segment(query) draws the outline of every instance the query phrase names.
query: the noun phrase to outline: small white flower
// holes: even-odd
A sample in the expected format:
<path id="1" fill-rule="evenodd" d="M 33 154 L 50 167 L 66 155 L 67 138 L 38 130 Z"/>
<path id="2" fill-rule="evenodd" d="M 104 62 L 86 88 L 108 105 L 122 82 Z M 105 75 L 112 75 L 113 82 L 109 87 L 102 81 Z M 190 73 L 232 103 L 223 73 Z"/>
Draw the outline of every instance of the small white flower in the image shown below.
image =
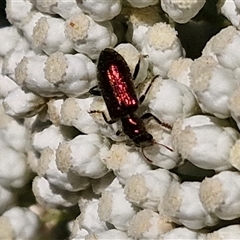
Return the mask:
<path id="1" fill-rule="evenodd" d="M 186 239 L 203 240 L 205 239 L 205 235 L 204 233 L 200 233 L 189 229 L 184 227 L 178 227 L 162 235 L 160 239 L 163 240 L 170 240 L 177 239 L 181 240 Z"/>
<path id="2" fill-rule="evenodd" d="M 81 211 L 80 215 L 76 218 L 75 223 L 79 225 L 79 227 L 88 231 L 88 233 L 93 233 L 91 232 L 97 233 L 106 231 L 108 229 L 107 225 L 105 221 L 100 220 L 98 213 L 99 201 L 99 199 L 91 199 L 80 206 L 80 211 Z"/>
<path id="3" fill-rule="evenodd" d="M 39 232 L 38 231 L 40 227 L 40 222 L 37 216 L 37 215 L 27 208 L 13 207 L 5 212 L 0 218 L 0 229 L 2 229 L 0 234 L 0 238 L 3 239 L 21 239 L 30 240 L 38 237 Z"/>
<path id="4" fill-rule="evenodd" d="M 46 101 L 45 99 L 34 93 L 30 92 L 25 92 L 21 87 L 17 87 L 10 92 L 8 93 L 3 102 L 3 105 L 5 109 L 6 114 L 10 116 L 18 118 L 29 117 L 36 115 L 39 112 L 44 108 Z"/>
<path id="5" fill-rule="evenodd" d="M 239 201 L 240 193 L 240 183 L 239 185 L 240 176 L 239 172 L 224 171 L 210 178 L 206 178 L 201 184 L 199 193 L 200 199 L 205 209 L 210 213 L 215 215 L 219 218 L 225 220 L 229 220 L 237 218 L 240 216 L 240 205 Z"/>
<path id="6" fill-rule="evenodd" d="M 63 173 L 57 168 L 56 161 L 56 152 L 52 149 L 48 147 L 47 147 L 41 151 L 41 156 L 39 160 L 38 161 L 38 169 L 36 170 L 39 176 L 43 176 L 47 179 L 49 183 L 55 186 L 60 189 L 66 190 L 71 192 L 75 192 L 86 189 L 90 184 L 90 179 L 85 177 L 82 177 L 75 173 L 71 173 L 71 178 L 67 173 Z"/>
<path id="7" fill-rule="evenodd" d="M 126 197 L 129 201 L 142 208 L 147 208 L 156 211 L 158 207 L 159 202 L 162 202 L 169 187 L 172 182 L 179 181 L 178 177 L 174 174 L 171 173 L 167 170 L 158 168 L 160 169 L 150 170 L 141 173 L 135 174 L 128 178 L 125 185 L 124 189 Z"/>
<path id="8" fill-rule="evenodd" d="M 156 117 L 162 122 L 171 125 L 173 125 L 176 120 L 180 117 L 188 117 L 196 114 L 200 112 L 199 106 L 195 97 L 190 89 L 186 86 L 180 83 L 170 79 L 162 80 L 161 77 L 157 77 L 152 84 L 149 92 L 147 93 L 146 98 L 143 104 L 146 102 L 148 106 L 149 112 L 153 114 Z"/>
<path id="9" fill-rule="evenodd" d="M 173 61 L 170 67 L 167 77 L 178 82 L 187 86 L 188 87 L 190 87 L 190 77 L 189 79 L 190 68 L 193 62 L 193 60 L 189 58 L 180 58 L 178 59 Z"/>
<path id="10" fill-rule="evenodd" d="M 56 154 L 56 160 L 57 166 L 59 170 L 65 173 L 72 172 L 72 171 L 76 173 L 80 176 L 84 176 L 94 178 L 98 178 L 104 176 L 108 171 L 108 170 L 102 161 L 101 156 L 103 154 L 108 150 L 108 142 L 102 139 L 99 135 L 95 134 L 90 134 L 88 135 L 80 135 L 76 137 L 68 142 L 62 142 L 58 147 Z"/>
<path id="11" fill-rule="evenodd" d="M 35 26 L 39 19 L 41 19 L 43 17 L 48 17 L 48 15 L 44 15 L 43 13 L 35 11 L 30 11 L 26 17 L 22 20 L 19 27 L 22 31 L 24 36 L 29 43 L 31 44 L 33 41 L 33 30 Z M 41 50 L 36 48 L 33 50 L 37 53 L 41 53 Z"/>
<path id="12" fill-rule="evenodd" d="M 101 0 L 84 0 L 86 1 L 81 0 L 77 0 L 77 3 L 81 10 L 88 14 L 94 21 L 101 22 L 103 21 L 110 20 L 119 14 L 122 8 L 122 4 L 120 0 L 107 0 L 109 1 Z"/>
<path id="13" fill-rule="evenodd" d="M 94 83 L 93 81 L 96 77 L 96 66 L 89 58 L 82 54 L 78 54 L 72 55 L 68 54 L 64 54 L 60 52 L 52 53 L 48 58 L 46 55 L 35 55 L 31 57 L 24 57 L 17 65 L 15 69 L 15 74 L 16 78 L 15 80 L 19 85 L 23 85 L 32 91 L 36 92 L 43 97 L 60 96 L 66 95 L 71 96 L 79 96 L 85 94 Z"/>
<path id="14" fill-rule="evenodd" d="M 78 52 L 85 54 L 91 58 L 96 59 L 100 53 L 101 50 L 107 47 L 113 47 L 117 43 L 117 39 L 115 34 L 113 32 L 112 24 L 108 21 L 106 21 L 99 23 L 94 22 L 90 17 L 84 14 L 78 14 L 74 15 L 66 21 L 65 28 L 65 33 L 68 38 L 72 41 L 74 45 L 74 49 Z"/>
<path id="15" fill-rule="evenodd" d="M 62 124 L 63 125 L 69 126 L 73 126 L 79 130 L 80 131 L 87 134 L 92 133 L 96 133 L 99 131 L 97 125 L 93 119 L 91 114 L 89 113 L 90 109 L 90 106 L 94 98 L 90 97 L 88 98 L 81 99 L 77 98 L 67 98 L 66 100 L 60 99 L 53 99 L 48 102 L 48 114 L 51 121 L 56 125 Z"/>
<path id="16" fill-rule="evenodd" d="M 73 52 L 73 44 L 65 35 L 65 23 L 64 19 L 47 16 L 48 17 L 41 17 L 36 23 L 33 29 L 32 41 L 31 43 L 33 47 L 33 49 L 40 49 L 44 51 L 48 55 L 58 51 L 65 53 L 68 53 Z"/>
<path id="17" fill-rule="evenodd" d="M 90 88 L 94 86 L 96 77 L 96 65 L 88 57 L 83 54 L 74 54 L 76 55 L 68 54 L 64 54 L 60 52 L 55 52 L 48 57 L 45 63 L 44 70 L 44 75 L 47 81 L 55 86 L 56 90 L 64 93 L 69 96 L 79 96 L 84 94 L 89 91 Z"/>
<path id="18" fill-rule="evenodd" d="M 217 230 L 212 233 L 207 234 L 207 236 L 206 240 L 211 240 L 222 239 L 229 240 L 234 239 L 238 239 L 240 235 L 240 226 L 237 224 L 233 225 L 231 225 L 224 227 L 223 227 Z"/>
<path id="19" fill-rule="evenodd" d="M 99 201 L 98 209 L 98 213 L 99 217 L 102 221 L 105 221 L 110 223 L 113 224 L 116 229 L 124 231 L 128 229 L 129 222 L 136 213 L 138 209 L 138 208 L 133 205 L 128 201 L 126 200 L 126 196 L 122 187 L 118 189 L 112 190 L 107 190 L 103 192 Z"/>
<path id="20" fill-rule="evenodd" d="M 239 137 L 239 133 L 234 129 L 230 127 L 223 126 L 224 122 L 222 122 L 216 118 L 202 115 L 197 115 L 184 119 L 179 119 L 174 125 L 172 131 L 172 136 L 174 148 L 181 155 L 183 159 L 187 159 L 192 163 L 197 166 L 204 169 L 213 169 L 216 171 L 222 171 L 233 168 L 229 162 L 229 156 L 231 148 Z"/>
<path id="21" fill-rule="evenodd" d="M 2 68 L 2 72 L 5 76 L 6 75 L 15 81 L 15 69 L 17 65 L 23 58 L 24 57 L 30 57 L 36 55 L 34 51 L 29 49 L 19 49 L 21 50 L 12 49 L 5 55 Z"/>
<path id="22" fill-rule="evenodd" d="M 165 233 L 173 229 L 174 225 L 169 221 L 169 218 L 163 217 L 162 217 L 157 213 L 153 211 L 148 209 L 143 209 L 145 210 L 140 211 L 134 216 L 130 222 L 130 224 L 128 230 L 128 234 L 135 239 L 160 239 L 161 236 Z"/>
<path id="23" fill-rule="evenodd" d="M 43 177 L 36 176 L 33 180 L 32 185 L 32 190 L 35 197 L 38 203 L 45 207 L 49 208 L 50 207 L 58 207 L 60 206 L 69 207 L 73 206 L 77 204 L 79 198 L 79 194 L 60 189 L 51 184 Z"/>
<path id="24" fill-rule="evenodd" d="M 0 75 L 0 83 L 1 81 L 0 90 L 0 99 L 4 99 L 8 94 L 9 93 L 13 90 L 19 87 L 18 86 L 18 85 L 8 77 L 6 76 Z"/>
<path id="25" fill-rule="evenodd" d="M 39 11 L 50 14 L 55 15 L 55 14 L 59 14 L 62 18 L 67 19 L 72 16 L 72 15 L 77 13 L 81 13 L 82 11 L 77 5 L 76 1 L 74 0 L 67 0 L 69 1 L 61 0 L 36 0 L 36 7 Z"/>
<path id="26" fill-rule="evenodd" d="M 160 22 L 164 22 L 163 21 L 160 16 L 159 12 L 159 8 L 156 6 L 148 6 L 150 7 L 142 8 L 132 8 L 130 9 L 128 14 L 129 14 L 128 28 L 126 33 L 126 37 L 130 43 L 132 43 L 137 49 L 141 51 L 143 46 L 143 40 L 145 37 L 146 33 L 149 29 L 152 26 L 156 23 Z"/>
<path id="27" fill-rule="evenodd" d="M 3 144 L 13 150 L 14 150 L 20 154 L 23 153 L 27 151 L 29 146 L 29 139 L 30 137 L 28 129 L 22 124 L 18 121 L 17 121 L 13 118 L 7 115 L 6 115 L 5 111 L 3 107 L 2 101 L 0 101 L 0 113 L 1 117 L 0 126 L 0 140 L 5 143 Z"/>
<path id="28" fill-rule="evenodd" d="M 198 13 L 204 5 L 206 1 L 207 0 L 190 0 L 192 1 L 186 0 L 162 0 L 161 2 L 161 6 L 164 11 L 168 14 L 170 18 L 172 18 L 175 22 L 180 23 L 186 23 Z"/>
<path id="29" fill-rule="evenodd" d="M 172 221 L 178 224 L 182 224 L 188 228 L 193 229 L 201 229 L 208 226 L 215 226 L 218 222 L 218 218 L 209 214 L 204 208 L 199 198 L 199 194 L 200 182 L 182 182 L 184 183 L 172 182 L 169 187 L 162 202 L 160 202 L 158 208 L 160 215 L 166 216 L 172 219 Z"/>
<path id="30" fill-rule="evenodd" d="M 153 74 L 156 75 L 160 74 L 163 78 L 166 77 L 173 60 L 175 60 L 183 56 L 183 49 L 181 45 L 180 41 L 177 36 L 177 32 L 169 24 L 163 23 L 157 23 L 149 28 L 143 41 L 143 47 L 142 52 L 144 55 L 148 55 L 149 64 Z"/>
<path id="31" fill-rule="evenodd" d="M 16 1 L 14 0 L 9 0 L 7 1 L 6 2 L 6 12 L 8 21 L 12 24 L 18 27 L 20 27 L 21 26 L 23 21 L 30 13 L 33 7 L 33 3 L 29 0 L 19 0 L 16 5 Z"/>
<path id="32" fill-rule="evenodd" d="M 229 27 L 224 28 L 217 34 L 212 37 L 207 43 L 202 52 L 203 56 L 212 56 L 219 64 L 221 66 L 235 71 L 234 75 L 235 74 L 237 74 L 240 62 L 240 52 L 238 48 L 235 47 L 239 44 L 240 44 L 240 33 L 236 28 L 232 26 L 227 26 Z M 225 1 L 228 2 L 230 1 Z"/>
<path id="33" fill-rule="evenodd" d="M 21 37 L 22 37 L 18 31 L 18 29 L 14 26 L 10 26 L 8 27 L 0 28 L 0 43 L 1 41 L 0 50 L 0 56 L 3 57 L 7 54 L 7 52 L 11 50 L 12 49 L 14 49 L 17 43 Z"/>
<path id="34" fill-rule="evenodd" d="M 238 0 L 224 0 L 226 1 L 221 1 L 221 6 L 219 3 L 220 12 L 231 22 L 233 26 L 237 27 L 239 30 L 240 24 L 240 16 L 239 12 L 240 6 Z"/>
<path id="35" fill-rule="evenodd" d="M 14 190 L 12 190 L 5 188 L 2 186 L 0 186 L 0 212 L 1 216 L 6 210 L 6 209 L 10 209 L 10 207 L 16 205 L 16 199 L 17 201 L 16 194 L 14 192 Z"/>
<path id="36" fill-rule="evenodd" d="M 210 113 L 220 118 L 229 118 L 230 114 L 228 106 L 228 100 L 229 96 L 237 87 L 239 83 L 237 79 L 236 79 L 232 70 L 225 68 L 218 64 L 214 58 L 210 56 L 202 56 L 194 61 L 191 66 L 190 78 L 191 80 L 191 87 L 197 97 L 199 104 L 204 112 Z"/>
<path id="37" fill-rule="evenodd" d="M 122 184 L 125 184 L 126 180 L 134 174 L 144 172 L 148 170 L 150 170 L 150 165 L 146 163 L 146 162 L 141 154 L 133 148 L 129 147 L 124 143 L 119 143 L 121 144 L 113 144 L 110 149 L 108 153 L 104 156 L 103 155 L 103 160 L 106 165 L 108 169 L 112 170 L 118 179 Z"/>

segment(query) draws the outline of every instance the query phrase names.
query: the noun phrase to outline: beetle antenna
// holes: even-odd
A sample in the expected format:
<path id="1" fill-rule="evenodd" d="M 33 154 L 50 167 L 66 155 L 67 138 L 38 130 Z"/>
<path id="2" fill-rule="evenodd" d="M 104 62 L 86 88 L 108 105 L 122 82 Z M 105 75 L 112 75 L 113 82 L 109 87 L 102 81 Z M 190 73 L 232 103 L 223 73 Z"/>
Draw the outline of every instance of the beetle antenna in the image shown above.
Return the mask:
<path id="1" fill-rule="evenodd" d="M 144 148 L 147 148 L 145 147 L 141 147 L 141 152 L 145 159 L 151 163 L 154 162 L 148 158 L 144 152 Z M 166 148 L 168 150 L 172 152 L 174 152 L 173 149 L 163 144 L 159 143 L 158 143 L 154 141 L 154 144 L 157 144 L 161 146 Z"/>

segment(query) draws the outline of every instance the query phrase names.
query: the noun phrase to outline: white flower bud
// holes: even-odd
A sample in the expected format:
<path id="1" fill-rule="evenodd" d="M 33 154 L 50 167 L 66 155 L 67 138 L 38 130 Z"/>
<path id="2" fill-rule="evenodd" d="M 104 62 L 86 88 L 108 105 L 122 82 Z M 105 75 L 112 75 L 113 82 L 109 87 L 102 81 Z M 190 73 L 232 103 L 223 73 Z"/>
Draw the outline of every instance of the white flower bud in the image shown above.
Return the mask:
<path id="1" fill-rule="evenodd" d="M 79 226 L 79 228 L 85 229 L 86 230 L 90 233 L 94 232 L 95 233 L 103 232 L 107 230 L 108 230 L 107 226 L 105 221 L 100 220 L 98 213 L 99 201 L 98 199 L 91 199 L 80 207 L 81 214 L 80 212 L 80 214 L 75 221 Z"/>
<path id="2" fill-rule="evenodd" d="M 238 239 L 240 235 L 240 225 L 231 225 L 229 226 L 223 227 L 217 230 L 212 233 L 207 234 L 206 240 L 217 240 L 215 239 L 224 240 Z"/>
<path id="3" fill-rule="evenodd" d="M 0 125 L 0 138 L 4 143 L 4 145 L 12 149 L 13 150 L 15 150 L 20 154 L 24 152 L 28 149 L 29 145 L 29 132 L 27 128 L 19 122 L 17 121 L 13 118 L 7 115 L 6 115 L 5 111 L 3 107 L 2 101 L 0 101 L 0 114 L 1 118 Z"/>
<path id="4" fill-rule="evenodd" d="M 204 5 L 206 1 L 207 0 L 191 0 L 193 1 L 185 0 L 162 0 L 161 2 L 161 6 L 164 11 L 168 14 L 170 18 L 172 18 L 175 22 L 180 23 L 186 23 L 198 13 Z"/>
<path id="5" fill-rule="evenodd" d="M 4 147 L 5 148 L 1 148 L 0 161 L 0 185 L 8 188 L 12 187 L 19 188 L 24 186 L 29 180 L 31 176 L 31 173 L 26 161 L 26 157 L 24 153 L 13 150 L 12 148 Z"/>
<path id="6" fill-rule="evenodd" d="M 239 8 L 239 4 L 237 0 L 226 0 L 221 2 L 220 10 L 223 15 L 230 21 L 232 25 L 238 28 L 240 27 L 240 19 Z"/>
<path id="7" fill-rule="evenodd" d="M 18 27 L 22 25 L 23 20 L 29 15 L 33 7 L 33 3 L 29 0 L 18 0 L 17 5 L 15 0 L 9 0 L 7 1 L 6 2 L 6 13 L 8 21 L 12 24 Z"/>
<path id="8" fill-rule="evenodd" d="M 221 121 L 213 117 L 197 115 L 189 118 L 183 119 L 179 119 L 174 125 L 172 131 L 172 136 L 174 148 L 181 155 L 183 159 L 187 159 L 192 163 L 197 166 L 204 169 L 213 169 L 216 171 L 221 171 L 233 168 L 229 162 L 229 156 L 231 148 L 239 137 L 239 134 L 234 128 L 221 126 Z"/>
<path id="9" fill-rule="evenodd" d="M 160 240 L 168 240 L 179 239 L 184 240 L 182 239 L 191 240 L 204 240 L 205 238 L 205 234 L 190 230 L 190 229 L 183 227 L 178 227 L 166 233 L 161 236 Z"/>
<path id="10" fill-rule="evenodd" d="M 230 94 L 237 88 L 238 84 L 238 80 L 236 79 L 232 70 L 225 68 L 220 66 L 214 58 L 210 56 L 202 56 L 194 61 L 191 67 L 190 77 L 191 81 L 191 87 L 196 95 L 199 103 L 203 111 L 210 113 L 220 118 L 229 118 L 230 114 L 228 106 L 228 99 Z"/>
<path id="11" fill-rule="evenodd" d="M 36 23 L 33 29 L 32 42 L 33 49 L 40 49 L 44 51 L 48 55 L 58 51 L 65 53 L 68 53 L 73 52 L 73 44 L 65 35 L 65 23 L 64 19 L 47 16 L 48 17 L 41 17 Z"/>
<path id="12" fill-rule="evenodd" d="M 69 191 L 74 192 L 86 189 L 90 184 L 90 179 L 85 177 L 82 177 L 77 174 L 73 172 L 71 172 L 71 178 L 68 173 L 63 173 L 57 168 L 56 161 L 56 152 L 52 149 L 48 147 L 47 147 L 41 151 L 41 156 L 38 162 L 38 167 L 37 172 L 39 176 L 43 176 L 47 179 L 49 183 L 57 187 L 57 188 Z"/>
<path id="13" fill-rule="evenodd" d="M 213 226 L 217 224 L 219 219 L 214 216 L 211 216 L 204 208 L 199 198 L 199 194 L 200 182 L 184 182 L 181 184 L 177 182 L 173 182 L 169 187 L 162 202 L 160 202 L 158 208 L 160 215 L 166 216 L 170 218 L 171 216 L 172 221 L 179 224 L 182 224 L 188 228 L 193 229 L 201 229 L 208 226 Z"/>
<path id="14" fill-rule="evenodd" d="M 147 208 L 156 211 L 158 207 L 159 202 L 162 202 L 164 198 L 166 192 L 172 182 L 179 181 L 177 176 L 164 169 L 157 169 L 155 170 L 151 170 L 136 174 L 133 175 L 127 179 L 126 184 L 124 188 L 125 193 L 128 200 L 136 205 L 140 206 L 142 208 Z"/>
<path id="15" fill-rule="evenodd" d="M 240 195 L 240 176 L 239 172 L 224 171 L 210 178 L 207 178 L 201 183 L 199 196 L 202 203 L 204 207 L 210 213 L 215 215 L 221 219 L 225 220 L 229 220 L 237 218 L 240 216 L 240 205 L 239 201 Z"/>
<path id="16" fill-rule="evenodd" d="M 84 176 L 93 178 L 97 178 L 101 177 L 106 174 L 108 170 L 101 160 L 101 155 L 106 153 L 108 149 L 108 143 L 104 140 L 98 135 L 94 134 L 87 135 L 80 135 L 68 142 L 64 142 L 59 145 L 56 154 L 56 160 L 57 166 L 59 170 L 65 173 L 72 172 L 72 171 L 76 173 L 80 176 Z"/>
<path id="17" fill-rule="evenodd" d="M 134 174 L 144 172 L 148 170 L 150 170 L 150 165 L 146 163 L 146 162 L 141 154 L 137 151 L 130 147 L 126 146 L 125 142 L 118 144 L 113 144 L 110 149 L 108 153 L 104 156 L 103 160 L 106 165 L 108 169 L 113 170 L 114 173 L 122 184 L 125 184 L 125 181 Z"/>
<path id="18" fill-rule="evenodd" d="M 23 19 L 20 25 L 20 29 L 22 30 L 25 37 L 30 44 L 33 42 L 33 30 L 36 24 L 40 18 L 47 16 L 48 15 L 45 15 L 40 12 L 34 11 L 30 11 L 27 16 Z M 34 49 L 37 53 L 41 53 L 41 50 L 39 49 Z M 29 0 L 25 1 L 28 2 L 28 1 Z"/>
<path id="19" fill-rule="evenodd" d="M 126 35 L 126 37 L 137 49 L 142 50 L 143 44 L 143 39 L 148 29 L 156 23 L 164 21 L 160 18 L 159 12 L 159 8 L 156 6 L 148 6 L 150 7 L 142 8 L 134 8 L 130 9 L 129 16 L 128 27 Z"/>
<path id="20" fill-rule="evenodd" d="M 2 72 L 3 74 L 8 76 L 9 77 L 13 80 L 15 80 L 15 69 L 17 65 L 22 59 L 25 55 L 25 57 L 30 57 L 36 55 L 34 51 L 32 50 L 18 50 L 14 49 L 10 51 L 5 55 L 3 63 Z"/>
<path id="21" fill-rule="evenodd" d="M 13 90 L 17 88 L 18 86 L 13 80 L 6 76 L 0 75 L 0 83 L 1 81 L 0 90 L 0 99 L 1 99 L 5 98 L 8 94 L 9 93 Z"/>
<path id="22" fill-rule="evenodd" d="M 81 0 L 77 0 L 77 4 L 81 10 L 90 15 L 89 16 L 95 21 L 103 22 L 102 21 L 110 20 L 119 14 L 122 8 L 122 4 L 120 0 L 107 0 L 109 1 L 101 0 L 94 0 L 96 1 L 91 0 L 83 1 Z"/>
<path id="23" fill-rule="evenodd" d="M 79 96 L 89 91 L 89 90 L 93 85 L 96 78 L 96 66 L 89 58 L 82 54 L 74 54 L 76 55 L 68 54 L 64 54 L 60 52 L 55 52 L 48 57 L 45 63 L 44 70 L 44 76 L 49 83 L 54 85 L 58 91 L 62 92 L 69 96 Z"/>
<path id="24" fill-rule="evenodd" d="M 74 43 L 74 49 L 78 52 L 85 54 L 93 59 L 97 58 L 101 50 L 107 47 L 112 47 L 116 44 L 117 40 L 116 36 L 113 32 L 111 23 L 107 21 L 99 23 L 94 22 L 89 16 L 82 14 L 77 14 L 72 16 L 66 21 L 65 32 L 66 36 Z"/>
<path id="25" fill-rule="evenodd" d="M 73 98 L 67 98 L 63 103 L 61 107 L 61 115 L 62 119 L 61 119 L 64 125 L 73 126 L 79 130 L 80 131 L 86 134 L 92 133 L 96 133 L 99 131 L 98 127 L 96 123 L 93 119 L 90 113 L 90 107 L 92 103 L 94 98 L 90 97 L 88 98 L 83 99 Z"/>
<path id="26" fill-rule="evenodd" d="M 162 217 L 157 213 L 153 211 L 148 209 L 143 209 L 145 210 L 140 211 L 134 216 L 130 222 L 128 230 L 128 234 L 135 239 L 159 239 L 160 236 L 165 233 L 173 229 L 174 227 L 172 223 L 170 222 L 168 218 L 164 217 Z"/>
<path id="27" fill-rule="evenodd" d="M 149 101 L 148 107 L 150 112 L 162 122 L 171 125 L 173 125 L 177 118 L 181 117 L 185 118 L 196 114 L 200 112 L 198 104 L 195 97 L 189 88 L 186 86 L 170 79 L 166 80 L 163 80 L 159 77 L 153 80 L 153 82 L 149 92 L 147 93 L 146 98 L 147 104 Z"/>
<path id="28" fill-rule="evenodd" d="M 46 207 L 59 207 L 57 206 L 69 207 L 73 206 L 77 204 L 79 198 L 79 194 L 77 193 L 66 191 L 58 188 L 53 185 L 52 185 L 43 177 L 37 177 L 39 176 L 35 177 L 32 183 L 32 190 L 35 197 L 38 203 Z"/>
<path id="29" fill-rule="evenodd" d="M 14 194 L 14 190 L 10 190 L 6 188 L 5 188 L 0 185 L 0 212 L 1 216 L 6 210 L 6 209 L 10 209 L 10 207 L 16 205 L 17 198 L 15 192 Z M 1 240 L 1 236 L 0 238 Z"/>
<path id="30" fill-rule="evenodd" d="M 154 75 L 159 75 L 163 77 L 166 77 L 173 60 L 177 59 L 183 55 L 183 50 L 180 41 L 177 36 L 177 32 L 169 25 L 165 23 L 156 23 L 148 30 L 144 39 L 143 47 L 142 52 L 144 55 L 148 55 L 149 63 L 151 69 Z"/>
<path id="31" fill-rule="evenodd" d="M 45 76 L 44 69 L 46 63 L 47 57 L 48 56 L 42 55 L 34 55 L 36 56 L 27 57 L 23 57 L 23 59 L 18 63 L 16 68 L 15 69 L 15 75 L 17 84 L 26 86 L 29 90 L 36 92 L 40 95 L 44 97 L 59 96 L 63 95 L 63 93 L 59 93 L 56 86 L 48 81 Z"/>
<path id="32" fill-rule="evenodd" d="M 34 133 L 32 136 L 32 145 L 35 150 L 39 152 L 40 152 L 46 148 L 48 147 L 54 150 L 56 150 L 59 144 L 65 140 L 65 138 L 62 133 L 61 130 L 61 128 L 53 125 L 50 125 L 50 126 L 46 128 L 39 132 Z"/>
<path id="33" fill-rule="evenodd" d="M 3 102 L 3 105 L 5 109 L 6 114 L 13 117 L 20 118 L 26 117 L 30 117 L 35 115 L 43 109 L 45 105 L 45 99 L 34 93 L 23 91 L 21 87 L 17 87 L 10 92 L 8 94 L 5 98 Z"/>
<path id="34" fill-rule="evenodd" d="M 0 236 L 1 239 L 21 239 L 30 240 L 36 238 L 37 238 L 38 232 L 40 225 L 40 223 L 38 217 L 33 212 L 26 208 L 14 207 L 4 213 L 0 218 L 0 227 L 1 231 Z M 10 233 L 10 235 L 6 234 Z M 12 237 L 9 236 L 12 235 Z"/>
<path id="35" fill-rule="evenodd" d="M 202 52 L 203 56 L 211 56 L 218 62 L 220 66 L 234 70 L 238 68 L 240 63 L 240 52 L 238 48 L 235 47 L 240 44 L 240 33 L 236 28 L 232 26 L 227 26 L 229 27 L 224 28 L 217 34 L 212 37 L 207 43 Z M 229 2 L 231 6 L 230 1 L 225 1 L 228 6 Z"/>
<path id="36" fill-rule="evenodd" d="M 134 206 L 129 202 L 126 199 L 123 188 L 122 188 L 110 191 L 108 190 L 102 193 L 102 195 L 99 201 L 98 210 L 99 218 L 103 221 L 109 222 L 109 223 L 113 224 L 116 229 L 124 231 L 128 229 L 129 223 L 132 218 L 136 213 L 138 209 L 138 208 Z"/>
<path id="37" fill-rule="evenodd" d="M 188 87 L 190 87 L 190 77 L 189 79 L 190 68 L 193 62 L 193 60 L 189 58 L 179 58 L 179 59 L 172 61 L 167 77 L 178 82 L 187 86 Z"/>
<path id="38" fill-rule="evenodd" d="M 1 41 L 0 50 L 0 56 L 3 57 L 7 54 L 7 52 L 15 48 L 16 45 L 18 41 L 21 36 L 18 31 L 16 27 L 14 26 L 10 26 L 6 27 L 0 28 L 0 43 Z"/>
<path id="39" fill-rule="evenodd" d="M 51 14 L 59 14 L 62 18 L 67 19 L 72 16 L 72 15 L 77 13 L 81 13 L 82 11 L 77 5 L 76 1 L 74 0 L 67 0 L 69 1 L 61 0 L 36 0 L 36 7 L 39 11 Z"/>

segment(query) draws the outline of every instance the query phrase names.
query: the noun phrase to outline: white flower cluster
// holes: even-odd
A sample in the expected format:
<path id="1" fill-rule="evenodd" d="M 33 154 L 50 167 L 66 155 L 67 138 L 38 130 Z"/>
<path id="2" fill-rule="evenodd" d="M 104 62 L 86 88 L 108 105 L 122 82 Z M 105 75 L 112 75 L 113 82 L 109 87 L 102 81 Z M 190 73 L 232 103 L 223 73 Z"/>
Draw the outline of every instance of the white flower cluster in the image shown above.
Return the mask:
<path id="1" fill-rule="evenodd" d="M 11 25 L 0 29 L 0 197 L 0 239 L 56 239 L 54 231 L 68 216 L 62 235 L 71 240 L 124 239 L 238 239 L 240 235 L 240 226 L 235 220 L 240 217 L 240 58 L 240 5 L 238 0 L 222 1 L 216 7 L 226 18 L 219 32 L 209 40 L 198 59 L 187 58 L 174 25 L 192 22 L 194 18 L 207 4 L 204 0 L 19 0 L 6 0 L 6 16 Z M 133 76 L 134 86 L 141 105 L 136 111 L 136 116 L 142 117 L 146 129 L 153 137 L 152 146 L 136 147 L 122 130 L 121 120 L 109 125 L 109 114 L 102 97 L 90 95 L 89 90 L 97 86 L 99 73 L 97 67 L 99 54 L 106 48 L 114 48 L 125 60 Z M 68 237 L 64 231 L 68 228 Z M 106 94 L 111 89 L 104 89 Z"/>

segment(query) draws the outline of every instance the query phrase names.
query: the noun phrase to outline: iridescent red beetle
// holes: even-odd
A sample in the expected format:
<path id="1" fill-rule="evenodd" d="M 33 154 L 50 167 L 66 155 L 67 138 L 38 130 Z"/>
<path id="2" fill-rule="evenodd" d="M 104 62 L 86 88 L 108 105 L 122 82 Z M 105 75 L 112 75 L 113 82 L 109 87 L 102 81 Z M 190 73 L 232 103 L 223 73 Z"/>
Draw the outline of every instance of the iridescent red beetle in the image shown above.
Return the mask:
<path id="1" fill-rule="evenodd" d="M 137 98 L 135 91 L 132 75 L 128 66 L 126 62 L 122 56 L 114 50 L 110 48 L 105 48 L 101 53 L 98 60 L 97 70 L 98 86 L 107 107 L 111 120 L 107 120 L 104 114 L 103 115 L 106 122 L 111 123 L 121 120 L 122 124 L 123 132 L 134 142 L 136 146 L 143 147 L 149 146 L 154 144 L 155 142 L 152 135 L 148 133 L 145 127 L 142 119 L 136 116 L 135 112 L 139 106 L 139 101 Z M 173 150 L 164 145 L 160 144 L 165 147 L 171 151 Z M 91 93 L 95 92 L 90 90 Z"/>

